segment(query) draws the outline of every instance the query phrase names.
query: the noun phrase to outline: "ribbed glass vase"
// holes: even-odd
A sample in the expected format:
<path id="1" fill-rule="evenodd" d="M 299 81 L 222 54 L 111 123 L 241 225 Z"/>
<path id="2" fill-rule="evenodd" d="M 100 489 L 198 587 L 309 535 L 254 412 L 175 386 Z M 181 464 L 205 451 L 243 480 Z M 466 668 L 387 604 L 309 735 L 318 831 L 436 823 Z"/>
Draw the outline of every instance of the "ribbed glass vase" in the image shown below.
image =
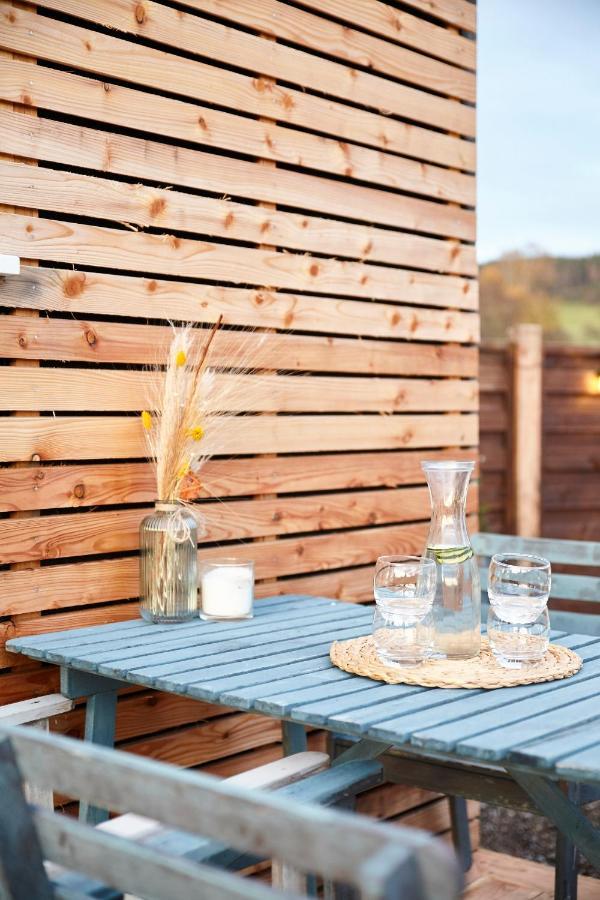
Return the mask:
<path id="1" fill-rule="evenodd" d="M 154 512 L 143 518 L 140 527 L 140 611 L 143 618 L 154 623 L 175 623 L 188 620 L 198 616 L 197 524 L 195 516 L 180 503 L 156 503 Z"/>

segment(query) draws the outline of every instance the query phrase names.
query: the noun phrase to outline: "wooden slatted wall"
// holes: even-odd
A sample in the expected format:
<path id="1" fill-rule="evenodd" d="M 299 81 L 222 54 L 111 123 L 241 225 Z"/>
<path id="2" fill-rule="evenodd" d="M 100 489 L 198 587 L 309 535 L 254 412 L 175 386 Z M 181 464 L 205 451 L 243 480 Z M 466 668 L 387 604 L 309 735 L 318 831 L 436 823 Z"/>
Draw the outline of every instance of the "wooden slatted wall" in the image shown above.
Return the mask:
<path id="1" fill-rule="evenodd" d="M 475 7 L 466 0 L 408 0 L 400 6 L 378 0 L 172 0 L 42 0 L 36 5 L 0 2 L 0 248 L 24 259 L 22 274 L 2 280 L 0 473 L 0 633 L 3 638 L 136 616 L 138 524 L 154 497 L 150 468 L 144 461 L 137 412 L 144 404 L 144 365 L 154 360 L 170 320 L 192 320 L 206 327 L 221 313 L 226 324 L 216 343 L 215 361 L 233 366 L 240 354 L 240 326 L 256 328 L 262 366 L 275 374 L 268 396 L 248 383 L 247 404 L 258 415 L 230 420 L 225 455 L 206 469 L 208 533 L 200 554 L 241 539 L 257 563 L 258 594 L 304 590 L 359 601 L 368 599 L 371 566 L 379 552 L 416 552 L 423 542 L 430 507 L 418 461 L 424 456 L 474 456 L 478 439 L 477 351 L 478 329 L 475 236 Z M 133 692 L 120 701 L 118 739 L 133 750 L 190 766 L 251 750 L 249 757 L 216 765 L 221 774 L 269 757 L 280 734 L 277 724 L 176 698 Z M 57 675 L 0 650 L 0 703 L 54 689 Z M 78 732 L 82 714 L 76 710 L 60 727 Z"/>
<path id="2" fill-rule="evenodd" d="M 598 384 L 600 369 L 600 349 L 550 343 L 544 347 L 542 470 L 542 535 L 552 538 L 600 541 L 600 392 Z M 511 513 L 512 476 L 510 464 L 511 442 L 511 355 L 508 347 L 501 344 L 484 344 L 481 353 L 481 526 L 484 530 L 511 533 L 514 529 Z"/>

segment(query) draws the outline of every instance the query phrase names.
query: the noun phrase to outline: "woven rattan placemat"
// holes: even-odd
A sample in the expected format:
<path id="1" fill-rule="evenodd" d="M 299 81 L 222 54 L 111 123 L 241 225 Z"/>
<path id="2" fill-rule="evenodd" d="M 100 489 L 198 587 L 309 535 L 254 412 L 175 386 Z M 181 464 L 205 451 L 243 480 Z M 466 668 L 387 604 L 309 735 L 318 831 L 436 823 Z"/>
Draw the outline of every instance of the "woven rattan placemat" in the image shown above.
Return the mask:
<path id="1" fill-rule="evenodd" d="M 345 671 L 392 684 L 404 683 L 428 687 L 451 688 L 492 689 L 569 678 L 581 668 L 582 660 L 573 650 L 552 643 L 541 661 L 520 669 L 503 668 L 498 663 L 490 650 L 487 639 L 483 638 L 479 657 L 466 661 L 446 660 L 429 660 L 417 666 L 403 668 L 386 664 L 379 659 L 372 636 L 368 635 L 350 640 L 333 643 L 330 649 L 330 658 L 334 665 Z"/>

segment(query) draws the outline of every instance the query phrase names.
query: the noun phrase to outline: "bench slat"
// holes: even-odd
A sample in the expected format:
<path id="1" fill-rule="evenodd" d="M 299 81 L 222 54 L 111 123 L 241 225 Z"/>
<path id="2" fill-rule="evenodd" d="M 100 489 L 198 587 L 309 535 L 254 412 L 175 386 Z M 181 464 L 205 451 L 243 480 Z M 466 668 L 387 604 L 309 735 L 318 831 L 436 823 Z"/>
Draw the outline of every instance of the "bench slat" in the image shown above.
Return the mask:
<path id="1" fill-rule="evenodd" d="M 475 553 L 480 556 L 491 556 L 497 553 L 525 553 L 542 556 L 554 563 L 569 564 L 587 566 L 600 566 L 600 543 L 542 538 L 524 538 L 519 536 L 487 533 L 473 534 L 472 543 Z"/>
<path id="2" fill-rule="evenodd" d="M 73 707 L 73 701 L 58 693 L 30 699 L 6 705 L 0 707 L 0 725 L 17 725 L 33 723 L 45 719 L 70 711 Z"/>

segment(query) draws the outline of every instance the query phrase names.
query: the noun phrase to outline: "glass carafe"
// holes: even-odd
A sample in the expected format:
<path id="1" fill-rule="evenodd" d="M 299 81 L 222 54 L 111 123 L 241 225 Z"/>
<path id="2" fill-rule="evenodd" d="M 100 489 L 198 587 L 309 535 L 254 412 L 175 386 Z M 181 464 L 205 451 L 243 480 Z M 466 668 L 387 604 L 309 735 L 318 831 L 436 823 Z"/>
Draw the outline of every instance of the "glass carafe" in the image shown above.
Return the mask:
<path id="1" fill-rule="evenodd" d="M 427 461 L 422 463 L 430 491 L 432 514 L 427 544 L 426 555 L 437 563 L 438 576 L 434 612 L 435 646 L 437 656 L 450 659 L 468 659 L 478 655 L 481 641 L 481 596 L 479 571 L 467 531 L 465 509 L 469 479 L 474 466 L 474 462 L 446 461 Z"/>

